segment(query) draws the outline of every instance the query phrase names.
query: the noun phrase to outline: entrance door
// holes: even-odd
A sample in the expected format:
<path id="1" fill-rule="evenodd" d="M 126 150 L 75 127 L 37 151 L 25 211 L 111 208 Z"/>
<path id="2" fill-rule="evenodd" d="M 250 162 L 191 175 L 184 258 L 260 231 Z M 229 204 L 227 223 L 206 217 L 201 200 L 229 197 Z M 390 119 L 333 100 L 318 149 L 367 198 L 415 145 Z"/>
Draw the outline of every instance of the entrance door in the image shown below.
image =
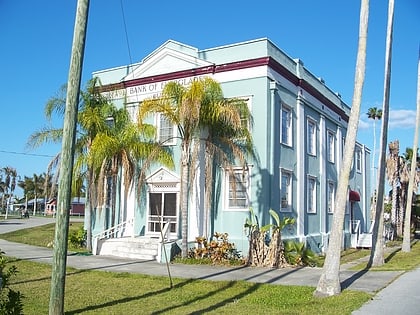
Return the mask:
<path id="1" fill-rule="evenodd" d="M 169 192 L 157 192 L 149 193 L 149 204 L 148 227 L 148 233 L 160 235 L 160 232 L 163 228 L 167 222 L 170 222 L 170 226 L 169 230 L 172 235 L 176 237 L 177 227 L 177 193 Z"/>

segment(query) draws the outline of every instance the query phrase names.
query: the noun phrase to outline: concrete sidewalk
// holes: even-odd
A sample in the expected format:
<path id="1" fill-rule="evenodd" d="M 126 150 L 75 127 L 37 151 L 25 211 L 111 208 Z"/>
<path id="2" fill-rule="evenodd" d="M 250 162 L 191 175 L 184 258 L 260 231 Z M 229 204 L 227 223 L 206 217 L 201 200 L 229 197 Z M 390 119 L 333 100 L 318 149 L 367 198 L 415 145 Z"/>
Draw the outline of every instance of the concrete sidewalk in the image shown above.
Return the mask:
<path id="1" fill-rule="evenodd" d="M 344 265 L 339 273 L 343 289 L 358 290 L 374 294 L 380 291 L 373 299 L 354 314 L 380 314 L 371 312 L 379 309 L 381 315 L 390 314 L 400 314 L 401 312 L 387 312 L 390 308 L 386 303 L 391 303 L 395 307 L 410 309 L 419 308 L 417 312 L 409 312 L 413 314 L 420 314 L 419 293 L 415 294 L 414 283 L 420 280 L 420 269 L 402 275 L 402 272 L 392 271 L 350 271 Z M 236 267 L 230 267 L 199 265 L 170 264 L 170 272 L 173 277 L 181 278 L 211 280 L 222 280 L 235 281 L 240 280 L 278 285 L 299 285 L 316 287 L 321 274 L 322 268 L 291 268 L 277 269 L 246 267 L 242 266 Z M 129 259 L 107 256 L 87 256 L 69 255 L 67 261 L 69 267 L 85 270 L 100 270 L 116 272 L 124 272 L 162 276 L 167 276 L 167 270 L 166 265 L 151 261 Z M 0 249 L 10 256 L 27 260 L 50 264 L 52 260 L 52 250 L 47 248 L 25 245 L 2 240 L 0 235 Z M 5 233 L 5 225 L 10 229 L 23 228 L 52 222 L 55 219 L 31 218 L 25 219 L 8 220 L 8 222 L 0 221 L 0 234 Z"/>

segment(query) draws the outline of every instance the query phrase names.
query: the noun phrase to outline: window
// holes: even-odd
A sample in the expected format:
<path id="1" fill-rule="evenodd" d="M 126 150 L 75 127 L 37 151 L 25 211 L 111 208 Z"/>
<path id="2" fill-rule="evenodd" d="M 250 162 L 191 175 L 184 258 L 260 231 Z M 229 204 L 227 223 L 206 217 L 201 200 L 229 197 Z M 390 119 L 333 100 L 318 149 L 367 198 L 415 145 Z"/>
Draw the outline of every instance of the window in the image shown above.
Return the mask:
<path id="1" fill-rule="evenodd" d="M 281 114 L 281 143 L 290 146 L 292 145 L 292 112 L 290 108 L 283 106 L 282 105 Z"/>
<path id="2" fill-rule="evenodd" d="M 362 156 L 360 148 L 356 147 L 356 157 L 355 155 L 356 161 L 356 171 L 360 173 L 362 170 Z"/>
<path id="3" fill-rule="evenodd" d="M 335 161 L 335 135 L 332 131 L 328 131 L 327 134 L 327 158 L 329 162 L 334 163 Z"/>
<path id="4" fill-rule="evenodd" d="M 312 177 L 308 177 L 307 184 L 307 212 L 310 213 L 316 213 L 317 209 L 316 208 L 316 178 Z"/>
<path id="5" fill-rule="evenodd" d="M 242 210 L 244 209 L 248 210 L 249 204 L 249 197 L 248 193 L 249 185 L 249 176 L 248 171 L 241 168 L 242 169 L 237 169 L 232 172 L 227 171 L 227 191 L 228 195 L 227 198 L 228 208 L 232 210 L 233 209 L 238 209 Z"/>
<path id="6" fill-rule="evenodd" d="M 307 150 L 308 154 L 316 156 L 316 123 L 312 119 L 308 119 L 307 124 Z"/>
<path id="7" fill-rule="evenodd" d="M 335 186 L 333 182 L 328 182 L 327 193 L 327 199 L 328 197 L 327 203 L 328 213 L 334 213 L 335 192 Z"/>
<path id="8" fill-rule="evenodd" d="M 281 211 L 284 212 L 290 212 L 292 208 L 291 209 L 292 199 L 292 173 L 287 171 L 282 171 L 281 174 Z"/>
<path id="9" fill-rule="evenodd" d="M 176 129 L 174 125 L 170 123 L 168 119 L 163 115 L 162 114 L 158 114 L 158 127 L 157 125 L 158 133 L 158 142 L 163 144 L 164 145 L 172 145 L 176 144 Z"/>

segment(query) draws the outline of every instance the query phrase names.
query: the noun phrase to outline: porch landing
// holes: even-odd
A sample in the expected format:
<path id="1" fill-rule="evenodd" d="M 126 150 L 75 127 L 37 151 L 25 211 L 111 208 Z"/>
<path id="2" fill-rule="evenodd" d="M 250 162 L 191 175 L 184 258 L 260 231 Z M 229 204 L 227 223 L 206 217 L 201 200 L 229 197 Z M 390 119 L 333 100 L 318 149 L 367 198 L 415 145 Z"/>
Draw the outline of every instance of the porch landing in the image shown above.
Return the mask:
<path id="1" fill-rule="evenodd" d="M 143 236 L 136 237 L 108 238 L 98 240 L 97 249 L 96 255 L 104 255 L 121 257 L 145 260 L 156 260 L 158 256 L 159 240 L 158 238 L 154 238 Z"/>

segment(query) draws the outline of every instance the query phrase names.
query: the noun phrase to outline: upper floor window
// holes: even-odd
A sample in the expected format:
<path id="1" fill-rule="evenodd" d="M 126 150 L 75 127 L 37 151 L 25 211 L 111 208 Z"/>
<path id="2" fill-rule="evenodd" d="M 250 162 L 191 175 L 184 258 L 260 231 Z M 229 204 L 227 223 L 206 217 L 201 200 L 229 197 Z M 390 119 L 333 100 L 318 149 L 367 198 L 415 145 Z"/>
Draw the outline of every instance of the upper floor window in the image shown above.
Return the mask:
<path id="1" fill-rule="evenodd" d="M 335 161 L 335 135 L 332 131 L 328 131 L 327 134 L 327 158 L 329 162 L 334 163 Z"/>
<path id="2" fill-rule="evenodd" d="M 232 171 L 226 171 L 226 178 L 227 190 L 226 188 L 227 196 L 227 203 L 228 209 L 233 210 L 248 210 L 249 206 L 249 171 L 239 168 Z"/>
<path id="3" fill-rule="evenodd" d="M 283 105 L 281 111 L 281 143 L 290 146 L 292 145 L 292 113 L 291 109 Z"/>
<path id="4" fill-rule="evenodd" d="M 157 118 L 158 142 L 162 144 L 163 145 L 175 145 L 176 143 L 176 126 L 171 123 L 170 122 L 163 114 L 157 114 Z"/>
<path id="5" fill-rule="evenodd" d="M 316 213 L 317 211 L 316 206 L 317 202 L 316 197 L 316 178 L 314 177 L 308 177 L 307 180 L 307 212 L 310 213 Z"/>
<path id="6" fill-rule="evenodd" d="M 316 124 L 314 120 L 310 119 L 308 119 L 307 122 L 307 153 L 311 155 L 316 155 L 316 141 L 317 143 L 316 136 Z"/>
<path id="7" fill-rule="evenodd" d="M 281 175 L 281 211 L 284 212 L 290 212 L 292 207 L 291 208 L 292 202 L 292 174 L 291 172 L 282 170 Z"/>
<path id="8" fill-rule="evenodd" d="M 360 148 L 358 147 L 356 147 L 355 151 L 356 167 L 356 171 L 360 173 L 362 170 L 362 153 Z"/>

